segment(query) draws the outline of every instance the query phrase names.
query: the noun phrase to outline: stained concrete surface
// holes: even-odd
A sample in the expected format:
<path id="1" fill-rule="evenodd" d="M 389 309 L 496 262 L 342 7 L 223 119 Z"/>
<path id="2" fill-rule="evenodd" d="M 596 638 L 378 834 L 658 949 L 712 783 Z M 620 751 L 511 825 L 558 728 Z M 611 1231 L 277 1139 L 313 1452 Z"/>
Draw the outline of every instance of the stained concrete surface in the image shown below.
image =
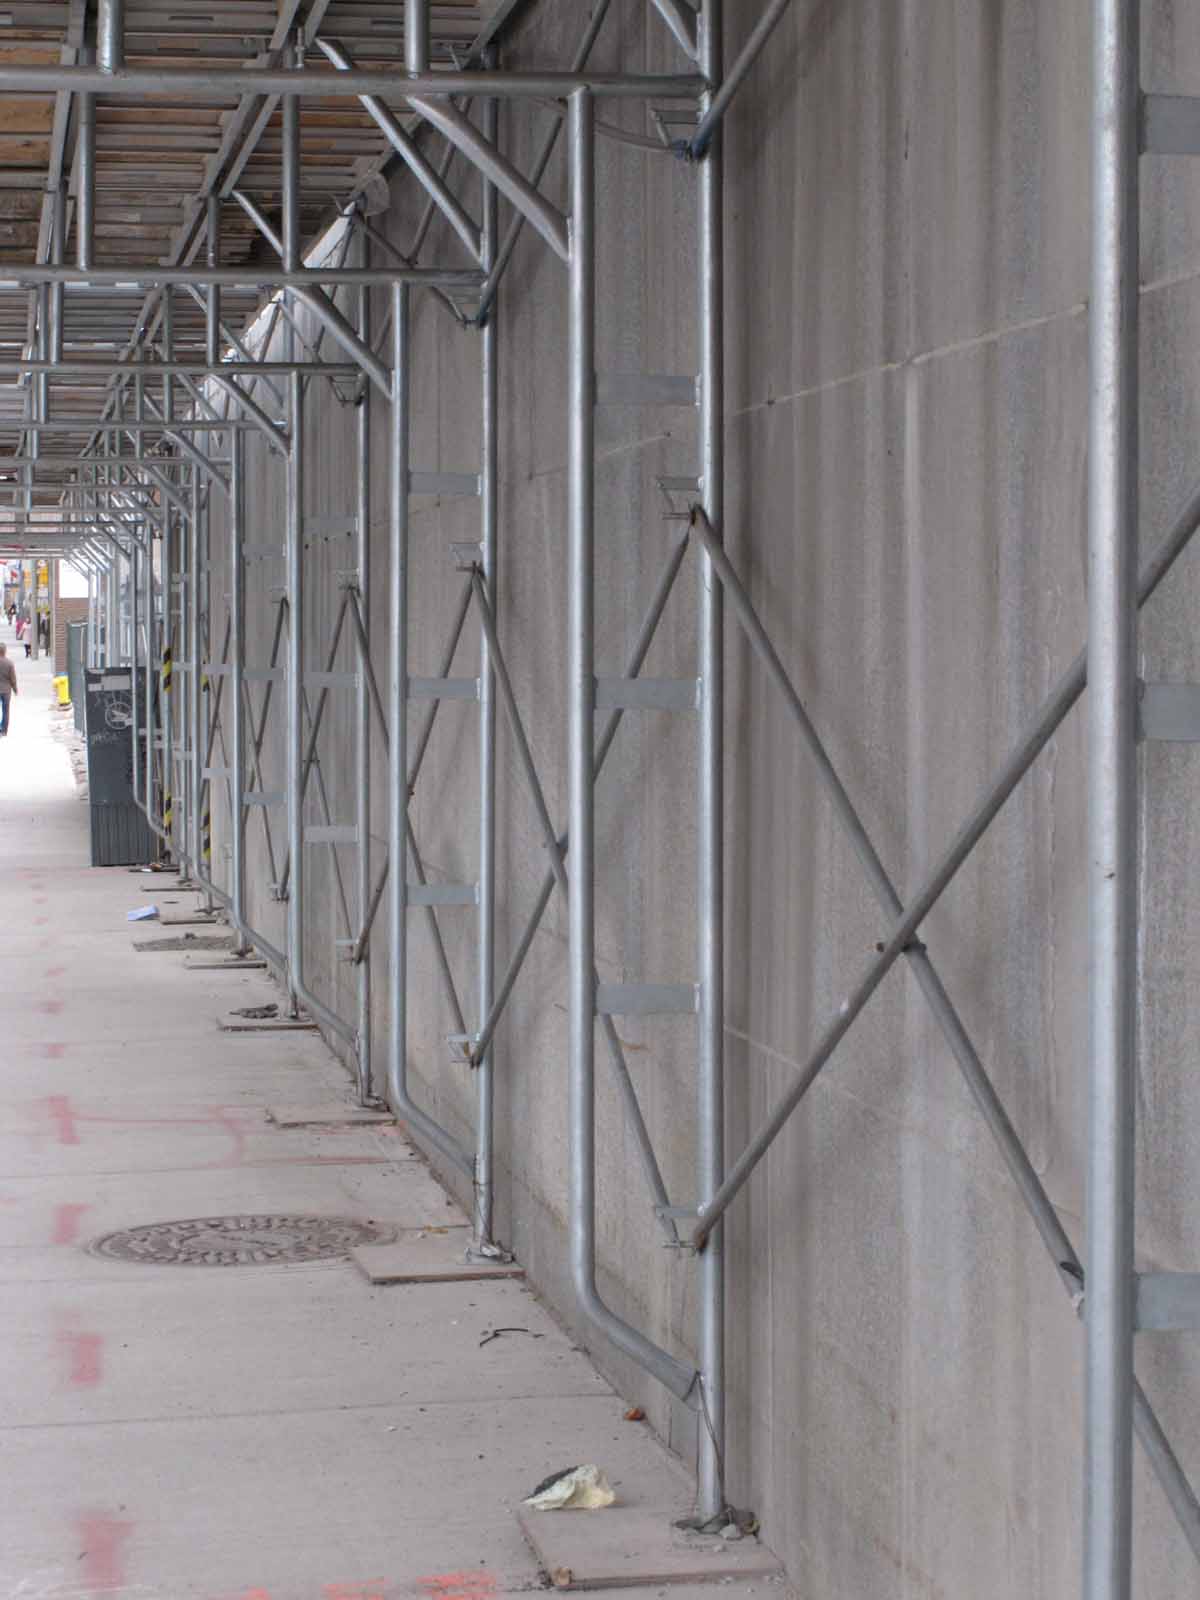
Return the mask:
<path id="1" fill-rule="evenodd" d="M 6 930 L 0 1116 L 0 1595 L 7 1600 L 386 1600 L 410 1595 L 473 1600 L 540 1587 L 540 1572 L 513 1513 L 520 1494 L 567 1461 L 594 1459 L 605 1465 L 623 1503 L 687 1512 L 690 1481 L 644 1425 L 624 1421 L 623 1403 L 525 1287 L 511 1280 L 374 1289 L 349 1261 L 229 1268 L 154 1266 L 97 1258 L 86 1242 L 121 1227 L 200 1216 L 285 1212 L 369 1218 L 401 1229 L 466 1220 L 394 1126 L 278 1127 L 267 1120 L 267 1104 L 345 1098 L 345 1071 L 313 1035 L 219 1036 L 211 1026 L 215 1007 L 273 997 L 264 975 L 189 969 L 183 954 L 137 954 L 125 918 L 141 880 L 124 870 L 87 867 L 86 805 L 77 796 L 64 746 L 52 737 L 47 668 L 26 668 L 11 737 L 0 746 L 0 918 Z M 739 1583 L 734 1594 L 785 1592 Z M 525 1330 L 480 1343 L 496 1327 Z"/>

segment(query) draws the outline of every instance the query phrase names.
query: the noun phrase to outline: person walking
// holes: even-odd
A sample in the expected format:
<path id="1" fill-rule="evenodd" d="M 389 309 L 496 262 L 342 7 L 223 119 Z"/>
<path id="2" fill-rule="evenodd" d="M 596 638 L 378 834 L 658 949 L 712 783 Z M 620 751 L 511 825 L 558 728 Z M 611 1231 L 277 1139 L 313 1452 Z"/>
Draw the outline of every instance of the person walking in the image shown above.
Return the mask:
<path id="1" fill-rule="evenodd" d="M 0 642 L 0 738 L 7 737 L 8 733 L 11 697 L 18 693 L 17 675 L 14 665 L 7 655 L 7 646 Z"/>

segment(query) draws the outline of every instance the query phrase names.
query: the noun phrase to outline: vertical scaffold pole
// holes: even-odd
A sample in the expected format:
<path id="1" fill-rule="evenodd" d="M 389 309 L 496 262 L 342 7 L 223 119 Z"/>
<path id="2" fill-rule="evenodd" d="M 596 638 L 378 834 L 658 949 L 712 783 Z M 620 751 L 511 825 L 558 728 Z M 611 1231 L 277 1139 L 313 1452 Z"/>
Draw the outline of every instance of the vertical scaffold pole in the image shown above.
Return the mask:
<path id="1" fill-rule="evenodd" d="M 587 90 L 572 93 L 568 108 L 571 251 L 569 287 L 568 414 L 569 442 L 568 517 L 568 829 L 570 841 L 568 1006 L 570 1163 L 568 1167 L 571 1271 L 578 1297 L 586 1304 L 595 1294 L 594 921 L 594 441 L 595 184 L 594 177 L 594 108 Z"/>
<path id="2" fill-rule="evenodd" d="M 405 37 L 405 58 L 407 71 L 416 75 L 429 70 L 430 33 L 429 0 L 406 0 L 404 29 Z"/>
<path id="3" fill-rule="evenodd" d="M 204 751 L 201 724 L 201 691 L 202 647 L 200 622 L 203 555 L 200 472 L 194 468 L 191 485 L 187 564 L 187 620 L 186 735 L 183 742 L 186 764 L 184 782 L 187 815 L 184 836 L 189 853 L 192 878 L 199 884 L 204 873 L 202 840 L 201 798 Z"/>
<path id="4" fill-rule="evenodd" d="M 206 302 L 206 362 L 214 367 L 220 361 L 221 290 L 215 282 L 208 287 Z M 206 204 L 206 257 L 208 266 L 215 269 L 220 266 L 220 217 L 221 203 L 218 193 L 213 193 L 208 196 Z"/>
<path id="5" fill-rule="evenodd" d="M 299 1014 L 296 974 L 302 963 L 304 877 L 303 796 L 304 735 L 302 715 L 304 652 L 303 536 L 303 384 L 300 372 L 293 369 L 288 376 L 288 420 L 290 443 L 286 461 L 285 516 L 285 583 L 287 604 L 286 711 L 286 805 L 289 871 L 286 917 L 286 947 L 291 1016 Z M 282 184 L 281 255 L 284 272 L 298 271 L 300 252 L 299 192 L 300 174 L 300 103 L 297 96 L 284 96 L 282 104 Z M 294 361 L 296 298 L 288 291 L 291 312 L 285 337 L 285 359 Z"/>
<path id="6" fill-rule="evenodd" d="M 304 732 L 302 710 L 304 659 L 304 577 L 302 509 L 304 492 L 303 431 L 303 378 L 295 367 L 288 375 L 290 446 L 287 457 L 285 553 L 287 608 L 286 726 L 287 730 L 287 828 L 290 875 L 287 894 L 287 951 L 293 1015 L 298 1013 L 299 1003 L 297 975 L 302 971 L 303 901 L 306 873 L 303 808 Z"/>
<path id="7" fill-rule="evenodd" d="M 161 628 L 156 625 L 155 600 L 153 517 L 148 514 L 144 522 L 146 544 L 144 574 L 144 602 L 146 649 L 143 678 L 145 706 L 144 805 L 147 818 L 153 826 L 157 824 L 154 752 L 155 742 L 155 678 Z M 144 420 L 144 394 L 140 376 L 137 385 L 137 415 L 139 423 Z"/>
<path id="8" fill-rule="evenodd" d="M 85 92 L 78 97 L 76 228 L 76 247 L 77 265 L 80 271 L 89 271 L 94 264 L 96 131 L 95 114 L 95 95 Z M 86 46 L 80 49 L 79 60 L 84 66 L 94 61 L 94 51 Z"/>
<path id="9" fill-rule="evenodd" d="M 360 926 L 365 926 L 371 899 L 371 702 L 367 669 L 369 658 L 369 645 L 359 663 L 356 697 L 356 737 L 357 771 L 356 819 L 358 842 L 357 904 Z M 365 638 L 370 641 L 371 575 L 370 489 L 372 404 L 373 384 L 364 380 L 357 418 L 358 474 L 356 516 L 356 580 Z M 358 1093 L 360 1104 L 366 1105 L 373 1095 L 371 958 L 369 940 L 357 965 Z M 371 290 L 365 285 L 358 290 L 358 334 L 365 347 L 371 348 Z M 370 239 L 364 227 L 359 232 L 362 266 L 370 265 Z"/>
<path id="10" fill-rule="evenodd" d="M 139 556 L 140 550 L 138 538 L 131 538 L 130 557 L 131 649 L 131 719 L 130 723 L 131 743 L 132 790 L 135 802 L 141 800 L 141 767 L 139 743 L 142 735 L 138 688 L 139 654 Z"/>
<path id="11" fill-rule="evenodd" d="M 391 369 L 392 385 L 388 440 L 389 518 L 389 671 L 388 675 L 389 779 L 388 870 L 389 949 L 388 972 L 390 1023 L 389 1068 L 389 1097 L 397 1110 L 408 1101 L 407 1068 L 407 814 L 408 792 L 407 739 L 408 661 L 408 421 L 409 298 L 406 285 L 392 285 Z"/>
<path id="12" fill-rule="evenodd" d="M 723 591 L 708 554 L 700 555 L 698 638 L 702 693 L 699 714 L 698 894 L 699 952 L 697 1199 L 702 1208 L 724 1179 L 723 830 Z M 717 127 L 698 170 L 700 404 L 699 409 L 700 493 L 705 512 L 720 537 L 723 529 L 723 197 L 722 132 Z M 723 1228 L 716 1226 L 699 1258 L 699 1362 L 702 1388 L 698 1459 L 698 1512 L 706 1520 L 724 1511 L 724 1275 Z M 720 83 L 722 61 L 722 0 L 705 0 L 699 19 L 699 65 L 710 83 Z"/>
<path id="13" fill-rule="evenodd" d="M 1136 698 L 1138 454 L 1138 158 L 1139 45 L 1137 0 L 1093 0 L 1092 248 L 1089 447 L 1089 763 L 1090 1053 L 1087 1205 L 1084 1600 L 1128 1600 L 1131 1588 L 1134 1289 L 1134 1127 L 1135 1015 L 1137 988 Z"/>
<path id="14" fill-rule="evenodd" d="M 119 71 L 124 65 L 125 0 L 99 0 L 97 19 L 97 64 L 102 71 L 111 72 Z"/>
<path id="15" fill-rule="evenodd" d="M 176 859 L 174 824 L 174 726 L 173 655 L 175 640 L 174 617 L 174 560 L 173 515 L 170 501 L 164 496 L 161 503 L 162 525 L 160 585 L 161 639 L 160 669 L 162 822 L 169 854 Z"/>
<path id="16" fill-rule="evenodd" d="M 495 680 L 486 632 L 481 629 L 479 684 L 479 760 L 480 800 L 478 940 L 478 999 L 480 1026 L 490 1014 L 494 992 L 495 916 L 496 785 L 495 780 L 496 732 Z M 494 616 L 498 608 L 497 538 L 498 520 L 498 391 L 496 322 L 493 305 L 481 328 L 481 384 L 480 555 L 483 580 Z M 483 1248 L 492 1245 L 494 1224 L 494 1164 L 493 1155 L 494 1087 L 493 1051 L 489 1046 L 477 1064 L 477 1137 L 475 1190 L 475 1242 Z M 485 274 L 491 269 L 496 251 L 497 191 L 485 178 L 482 184 L 481 266 Z M 483 105 L 483 133 L 494 145 L 497 133 L 498 105 L 492 98 Z"/>
<path id="17" fill-rule="evenodd" d="M 245 644 L 245 595 L 243 501 L 243 468 L 244 434 L 235 429 L 230 432 L 230 487 L 229 494 L 230 672 L 229 681 L 231 741 L 231 859 L 233 916 L 241 950 L 246 951 L 245 854 L 246 726 L 244 691 Z"/>

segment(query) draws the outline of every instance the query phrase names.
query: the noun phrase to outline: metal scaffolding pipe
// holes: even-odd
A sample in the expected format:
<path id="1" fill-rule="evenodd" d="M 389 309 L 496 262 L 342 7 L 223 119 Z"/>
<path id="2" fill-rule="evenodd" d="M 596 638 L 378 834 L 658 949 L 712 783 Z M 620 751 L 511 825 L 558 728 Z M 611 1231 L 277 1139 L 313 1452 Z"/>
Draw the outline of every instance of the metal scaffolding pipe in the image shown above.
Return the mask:
<path id="1" fill-rule="evenodd" d="M 200 881 L 203 871 L 200 818 L 203 761 L 201 676 L 202 668 L 201 629 L 201 588 L 204 565 L 202 544 L 200 484 L 199 475 L 194 473 L 192 477 L 191 509 L 187 527 L 186 618 L 186 733 L 184 743 L 186 764 L 183 791 L 186 814 L 182 836 L 194 879 Z"/>
<path id="2" fill-rule="evenodd" d="M 175 779 L 174 760 L 174 738 L 173 651 L 175 635 L 173 603 L 174 554 L 173 521 L 170 505 L 164 501 L 162 513 L 161 573 L 160 577 L 162 622 L 160 678 L 162 739 L 161 772 L 163 816 L 162 822 L 169 853 L 175 857 L 174 802 Z"/>
<path id="3" fill-rule="evenodd" d="M 1081 652 L 1058 681 L 1010 755 L 937 863 L 911 898 L 900 922 L 823 1031 L 795 1080 L 732 1167 L 690 1236 L 694 1247 L 702 1248 L 714 1222 L 726 1211 L 896 960 L 909 948 L 921 924 L 935 906 L 1030 767 L 1080 697 L 1087 682 L 1087 652 Z M 1146 603 L 1200 528 L 1200 487 L 1198 483 L 1171 529 L 1141 569 L 1138 587 L 1138 607 Z M 715 539 L 706 543 L 728 596 L 734 596 L 742 585 Z M 704 541 L 706 530 L 702 511 L 697 507 L 692 520 L 696 535 Z M 753 633 L 749 612 L 742 616 L 743 624 Z"/>
<path id="4" fill-rule="evenodd" d="M 206 307 L 206 361 L 211 367 L 220 364 L 221 293 L 219 284 L 209 285 Z M 221 202 L 218 193 L 209 193 L 206 203 L 206 263 L 209 269 L 216 270 L 220 265 L 220 220 Z"/>
<path id="5" fill-rule="evenodd" d="M 429 0 L 405 0 L 404 17 L 404 39 L 406 68 L 409 74 L 416 75 L 428 72 L 430 63 L 430 27 Z"/>
<path id="6" fill-rule="evenodd" d="M 490 641 L 484 628 L 480 640 L 479 673 L 479 820 L 477 950 L 477 1017 L 482 1021 L 489 1013 L 494 992 L 496 912 L 496 686 Z M 498 371 L 499 346 L 494 322 L 487 323 L 480 332 L 481 417 L 480 454 L 480 581 L 486 601 L 494 607 L 498 592 L 499 400 Z M 476 1168 L 474 1220 L 476 1244 L 485 1251 L 493 1246 L 494 1210 L 494 1059 L 489 1049 L 476 1062 Z M 481 265 L 488 271 L 496 250 L 498 214 L 496 185 L 485 178 L 482 187 Z M 488 99 L 483 106 L 483 135 L 493 145 L 498 131 L 498 102 Z"/>
<path id="7" fill-rule="evenodd" d="M 707 104 L 695 133 L 687 146 L 687 152 L 694 161 L 703 158 L 707 153 L 716 131 L 737 92 L 787 8 L 791 0 L 769 0 L 767 5 L 728 72 Z M 705 70 L 706 81 L 713 83 L 718 81 Z M 703 71 L 706 66 L 702 52 L 700 62 Z M 707 2 L 703 16 L 708 16 Z"/>
<path id="8" fill-rule="evenodd" d="M 138 689 L 139 652 L 138 647 L 139 613 L 138 581 L 139 575 L 139 546 L 134 542 L 130 555 L 131 634 L 132 641 L 131 670 L 130 718 L 132 795 L 135 803 L 144 805 L 140 792 L 141 784 L 140 740 L 142 733 Z"/>
<path id="9" fill-rule="evenodd" d="M 485 324 L 496 295 L 499 282 L 511 257 L 526 219 L 521 211 L 515 210 L 495 260 L 489 265 L 487 278 L 480 297 L 478 320 Z M 612 0 L 596 0 L 572 61 L 572 72 L 582 72 L 609 9 Z M 543 177 L 560 134 L 564 122 L 557 116 L 547 130 L 530 174 L 530 182 L 536 187 Z"/>
<path id="10" fill-rule="evenodd" d="M 372 805 L 371 698 L 367 667 L 370 661 L 371 533 L 371 460 L 372 386 L 365 383 L 358 408 L 357 420 L 356 551 L 356 586 L 363 600 L 362 617 L 352 595 L 351 611 L 361 625 L 361 652 L 355 707 L 357 870 L 357 903 L 360 925 L 365 928 L 372 891 L 370 842 Z M 356 966 L 358 1018 L 357 1037 L 357 1091 L 360 1105 L 370 1104 L 374 1095 L 372 1001 L 372 969 L 368 948 Z M 364 347 L 371 348 L 371 307 L 369 290 L 358 290 L 357 334 Z M 360 231 L 360 246 L 364 265 L 369 263 L 370 247 L 366 234 Z"/>
<path id="11" fill-rule="evenodd" d="M 486 1051 L 521 970 L 557 881 L 556 869 L 550 868 L 544 875 L 534 907 L 512 954 L 490 1011 L 484 1021 L 472 1055 L 473 1061 Z M 625 665 L 623 676 L 633 678 L 639 675 L 688 547 L 687 534 L 676 543 L 664 569 Z M 596 746 L 594 773 L 598 780 L 624 715 L 623 707 L 612 711 Z M 564 831 L 555 842 L 560 856 L 566 857 L 570 834 Z"/>
<path id="12" fill-rule="evenodd" d="M 74 276 L 78 282 L 91 282 L 94 265 L 96 134 L 94 92 L 80 93 L 78 104 L 77 145 L 76 243 L 77 269 Z M 40 268 L 42 273 L 61 275 L 70 271 L 59 264 Z M 80 57 L 87 59 L 91 52 L 85 46 Z M 42 281 L 53 282 L 55 276 L 45 276 Z M 100 73 L 101 80 L 107 80 L 108 74 Z M 55 88 L 62 89 L 61 81 Z M 58 281 L 69 281 L 60 276 Z M 59 72 L 70 69 L 58 68 Z"/>
<path id="13" fill-rule="evenodd" d="M 697 832 L 698 992 L 697 1045 L 697 1203 L 702 1209 L 724 1180 L 724 708 L 723 595 L 706 550 L 701 556 L 698 590 L 698 652 L 700 681 Z M 698 177 L 699 303 L 699 416 L 700 492 L 708 516 L 718 529 L 723 526 L 724 453 L 723 326 L 723 168 L 721 142 L 718 136 Z M 713 1229 L 698 1263 L 698 1342 L 705 1421 L 698 1438 L 698 1515 L 709 1522 L 725 1508 L 724 1457 L 725 1426 L 724 1341 L 725 1283 L 723 1229 Z M 719 80 L 722 57 L 722 0 L 704 0 L 698 36 L 699 63 L 708 82 Z"/>
<path id="14" fill-rule="evenodd" d="M 62 284 L 50 285 L 49 302 L 49 361 L 60 366 L 63 359 L 63 323 L 64 293 Z M 55 265 L 61 265 L 64 258 L 66 226 L 66 194 L 60 185 L 51 194 L 50 262 Z"/>
<path id="15" fill-rule="evenodd" d="M 415 139 L 411 137 L 388 108 L 377 97 L 361 96 L 360 102 L 387 139 L 392 148 L 397 152 L 474 258 L 479 261 L 481 253 L 481 231 L 427 159 Z M 353 63 L 344 49 L 329 41 L 317 39 L 317 46 L 340 72 L 353 70 Z"/>
<path id="16" fill-rule="evenodd" d="M 156 616 L 156 590 L 154 574 L 154 543 L 150 521 L 146 523 L 147 544 L 144 570 L 145 656 L 143 686 L 145 709 L 145 737 L 144 770 L 142 789 L 143 812 L 150 826 L 157 831 L 160 823 L 155 804 L 156 796 L 154 752 L 155 748 L 155 702 L 156 668 L 160 629 Z"/>
<path id="17" fill-rule="evenodd" d="M 0 93 L 22 95 L 65 93 L 130 97 L 161 96 L 178 99 L 225 97 L 237 102 L 247 95 L 331 99 L 366 95 L 411 103 L 416 96 L 460 97 L 493 96 L 508 100 L 560 98 L 585 87 L 597 98 L 649 100 L 696 98 L 706 86 L 698 74 L 661 74 L 607 73 L 435 71 L 401 77 L 389 70 L 359 70 L 342 75 L 310 67 L 299 70 L 265 67 L 213 68 L 126 67 L 110 74 L 86 65 L 55 65 L 0 66 Z"/>
<path id="18" fill-rule="evenodd" d="M 280 244 L 280 253 L 284 274 L 295 274 L 301 269 L 300 236 L 300 102 L 290 95 L 282 104 L 282 194 L 283 199 Z"/>
<path id="19" fill-rule="evenodd" d="M 97 67 L 108 75 L 124 68 L 125 16 L 125 0 L 97 0 L 96 53 Z"/>
<path id="20" fill-rule="evenodd" d="M 398 281 L 416 286 L 477 287 L 483 278 L 478 267 L 377 267 L 369 269 L 346 267 L 300 267 L 290 273 L 266 263 L 210 268 L 205 266 L 169 267 L 149 262 L 107 268 L 56 266 L 51 263 L 0 266 L 0 291 L 36 287 L 40 284 L 62 284 L 77 291 L 119 290 L 136 297 L 146 290 L 175 286 L 187 288 L 215 284 L 249 292 L 285 287 L 298 288 L 327 285 L 389 285 Z M 86 293 L 77 297 L 86 303 Z"/>
<path id="21" fill-rule="evenodd" d="M 1090 972 L 1090 1044 L 1085 1343 L 1084 1600 L 1127 1600 L 1131 1593 L 1134 1292 L 1134 1193 L 1137 970 L 1137 769 L 1136 765 L 1138 468 L 1138 308 L 1139 8 L 1137 0 L 1093 0 L 1092 215 L 1090 311 L 1088 733 Z"/>
<path id="22" fill-rule="evenodd" d="M 272 374 L 287 374 L 297 365 L 305 376 L 352 377 L 359 371 L 356 363 L 346 362 L 309 361 L 300 363 L 208 360 L 198 361 L 125 361 L 118 358 L 80 357 L 62 361 L 34 357 L 0 358 L 0 376 L 22 376 L 32 373 L 45 373 L 64 378 L 86 378 L 133 377 L 135 381 L 146 376 L 188 376 L 194 378 L 217 376 L 258 380 Z M 118 425 L 118 419 L 112 419 L 110 426 Z"/>
<path id="23" fill-rule="evenodd" d="M 231 436 L 230 487 L 228 504 L 229 530 L 230 639 L 229 644 L 231 753 L 230 831 L 231 835 L 231 899 L 234 922 L 245 940 L 246 919 L 245 807 L 246 777 L 246 729 L 244 689 L 245 643 L 245 610 L 243 457 L 244 442 L 240 433 Z"/>
<path id="24" fill-rule="evenodd" d="M 291 437 L 286 466 L 285 507 L 285 583 L 287 622 L 286 691 L 286 804 L 287 834 L 292 873 L 286 904 L 286 947 L 288 980 L 294 1013 L 300 990 L 296 974 L 303 942 L 303 897 L 305 882 L 303 836 L 303 806 L 302 783 L 303 749 L 302 703 L 304 663 L 304 573 L 302 512 L 304 489 L 303 456 L 303 390 L 297 373 L 288 378 L 288 411 Z"/>

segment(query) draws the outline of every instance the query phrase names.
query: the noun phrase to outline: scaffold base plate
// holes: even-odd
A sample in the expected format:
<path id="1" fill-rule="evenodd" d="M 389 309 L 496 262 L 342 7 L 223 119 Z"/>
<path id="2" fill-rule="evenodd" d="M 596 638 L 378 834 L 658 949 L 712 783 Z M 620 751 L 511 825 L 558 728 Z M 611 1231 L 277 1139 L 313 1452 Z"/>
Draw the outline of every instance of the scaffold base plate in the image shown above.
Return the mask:
<path id="1" fill-rule="evenodd" d="M 393 1243 L 356 1247 L 350 1256 L 372 1284 L 406 1284 L 426 1282 L 454 1282 L 493 1278 L 518 1278 L 524 1276 L 523 1269 L 515 1262 L 468 1257 L 467 1250 L 470 1240 L 470 1228 L 463 1226 L 426 1228 L 403 1234 Z"/>
<path id="2" fill-rule="evenodd" d="M 332 1101 L 319 1104 L 268 1105 L 267 1116 L 276 1125 L 282 1127 L 296 1127 L 387 1123 L 393 1120 L 390 1112 L 357 1106 L 343 1102 Z"/>
<path id="3" fill-rule="evenodd" d="M 230 933 L 197 934 L 190 933 L 137 939 L 132 940 L 134 950 L 141 952 L 186 952 L 232 950 L 235 937 Z"/>
<path id="4" fill-rule="evenodd" d="M 555 1588 L 566 1589 L 596 1589 L 723 1581 L 780 1575 L 783 1567 L 771 1551 L 752 1536 L 729 1543 L 718 1535 L 700 1535 L 680 1530 L 673 1525 L 683 1513 L 677 1508 L 616 1505 L 602 1510 L 518 1511 L 518 1521 L 524 1535 Z"/>
<path id="5" fill-rule="evenodd" d="M 245 1033 L 287 1031 L 316 1031 L 317 1023 L 305 1017 L 296 1018 L 277 1016 L 265 1018 L 247 1018 L 231 1014 L 217 1019 L 217 1027 L 223 1032 Z"/>
<path id="6" fill-rule="evenodd" d="M 267 970 L 267 962 L 260 958 L 241 958 L 232 955 L 223 958 L 216 956 L 208 958 L 200 957 L 185 957 L 184 966 L 190 970 L 243 972 Z"/>

